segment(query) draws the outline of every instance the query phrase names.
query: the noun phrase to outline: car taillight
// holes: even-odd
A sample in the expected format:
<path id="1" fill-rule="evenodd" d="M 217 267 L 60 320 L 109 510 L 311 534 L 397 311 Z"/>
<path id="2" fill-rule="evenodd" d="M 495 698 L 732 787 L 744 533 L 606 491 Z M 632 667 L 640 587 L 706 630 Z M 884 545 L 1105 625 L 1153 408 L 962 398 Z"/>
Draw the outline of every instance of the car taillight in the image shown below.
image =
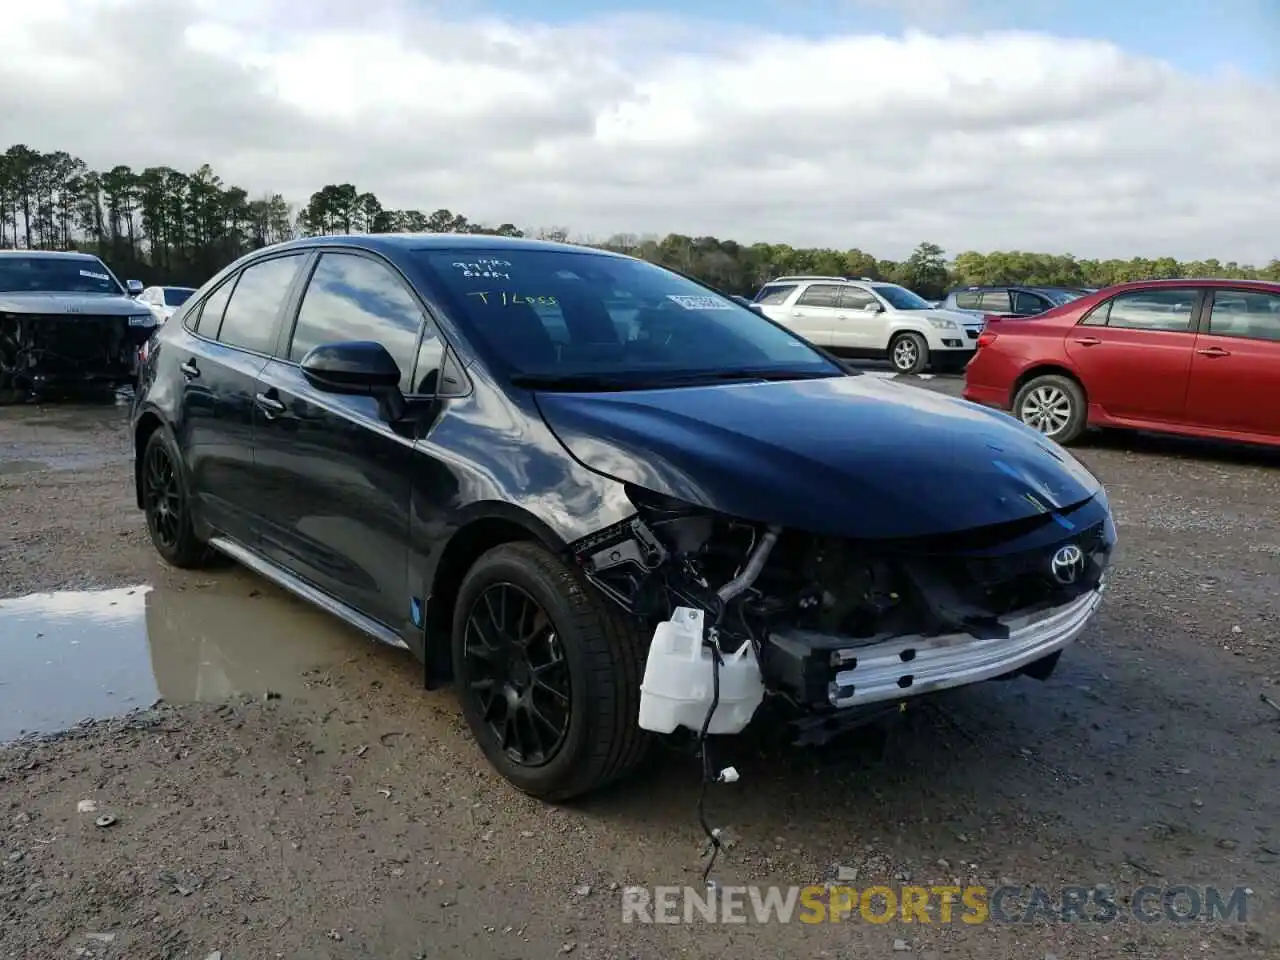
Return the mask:
<path id="1" fill-rule="evenodd" d="M 997 338 L 997 333 L 991 328 L 1000 322 L 1000 318 L 994 315 L 988 314 L 983 314 L 984 326 L 977 339 L 975 349 L 980 349 L 993 343 Z"/>

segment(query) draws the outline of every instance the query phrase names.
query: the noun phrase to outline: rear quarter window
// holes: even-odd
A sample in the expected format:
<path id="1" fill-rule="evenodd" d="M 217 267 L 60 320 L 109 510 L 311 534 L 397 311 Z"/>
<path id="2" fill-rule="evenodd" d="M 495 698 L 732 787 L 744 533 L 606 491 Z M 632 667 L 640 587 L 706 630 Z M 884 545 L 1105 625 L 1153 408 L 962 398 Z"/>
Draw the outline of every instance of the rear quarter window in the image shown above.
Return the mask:
<path id="1" fill-rule="evenodd" d="M 758 293 L 754 302 L 761 305 L 780 305 L 786 302 L 796 288 L 794 284 L 784 285 L 767 285 Z"/>

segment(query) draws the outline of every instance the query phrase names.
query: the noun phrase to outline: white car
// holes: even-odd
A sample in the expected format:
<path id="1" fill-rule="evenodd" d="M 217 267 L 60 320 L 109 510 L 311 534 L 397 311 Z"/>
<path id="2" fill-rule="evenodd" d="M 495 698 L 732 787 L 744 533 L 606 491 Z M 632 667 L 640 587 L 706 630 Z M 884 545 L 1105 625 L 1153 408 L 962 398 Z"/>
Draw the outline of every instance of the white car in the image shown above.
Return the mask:
<path id="1" fill-rule="evenodd" d="M 788 276 L 769 281 L 756 295 L 754 303 L 762 313 L 819 346 L 841 356 L 889 360 L 896 373 L 917 374 L 929 367 L 959 369 L 972 357 L 985 319 L 969 312 L 938 309 L 908 289 L 892 283 L 836 277 Z"/>
<path id="2" fill-rule="evenodd" d="M 162 324 L 195 292 L 195 288 L 172 286 L 153 286 L 145 289 L 136 297 L 138 301 L 148 306 L 155 318 L 158 325 Z"/>

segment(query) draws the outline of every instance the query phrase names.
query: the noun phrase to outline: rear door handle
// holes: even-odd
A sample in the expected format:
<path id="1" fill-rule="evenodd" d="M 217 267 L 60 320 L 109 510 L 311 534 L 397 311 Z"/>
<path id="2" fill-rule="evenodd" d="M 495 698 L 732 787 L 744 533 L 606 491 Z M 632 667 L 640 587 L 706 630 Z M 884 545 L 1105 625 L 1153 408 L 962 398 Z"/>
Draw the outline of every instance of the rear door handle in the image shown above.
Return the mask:
<path id="1" fill-rule="evenodd" d="M 200 377 L 200 372 L 194 360 L 189 360 L 180 365 L 180 370 L 187 379 L 193 379 Z"/>
<path id="2" fill-rule="evenodd" d="M 1195 352 L 1200 355 L 1213 358 L 1229 356 L 1230 352 L 1220 347 L 1208 347 L 1210 348 L 1199 349 Z"/>
<path id="3" fill-rule="evenodd" d="M 1091 337 L 1082 337 L 1080 338 L 1076 338 L 1076 342 L 1081 345 L 1087 347 L 1101 344 L 1102 342 L 1099 338 Z"/>
<path id="4" fill-rule="evenodd" d="M 277 415 L 282 414 L 287 410 L 286 405 L 276 397 L 271 395 L 272 391 L 265 393 L 257 393 L 255 399 L 256 403 L 266 416 L 270 419 Z"/>

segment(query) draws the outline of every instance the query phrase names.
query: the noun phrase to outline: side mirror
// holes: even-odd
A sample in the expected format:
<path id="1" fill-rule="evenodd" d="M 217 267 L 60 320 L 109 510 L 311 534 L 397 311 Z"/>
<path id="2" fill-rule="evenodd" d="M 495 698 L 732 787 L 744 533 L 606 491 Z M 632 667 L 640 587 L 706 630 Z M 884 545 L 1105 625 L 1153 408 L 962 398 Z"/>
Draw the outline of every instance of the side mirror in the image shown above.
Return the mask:
<path id="1" fill-rule="evenodd" d="M 883 309 L 880 303 L 876 302 L 868 303 L 863 307 L 864 312 L 875 314 L 876 313 L 882 312 Z"/>
<path id="2" fill-rule="evenodd" d="M 144 286 L 139 280 L 128 280 L 126 283 L 126 288 L 129 296 L 136 297 L 144 291 Z"/>
<path id="3" fill-rule="evenodd" d="M 369 341 L 350 341 L 318 345 L 308 352 L 301 361 L 300 368 L 305 379 L 316 389 L 333 394 L 374 396 L 378 401 L 383 417 L 390 422 L 396 422 L 404 416 L 405 401 L 400 389 L 401 373 L 394 359 L 380 343 Z"/>

